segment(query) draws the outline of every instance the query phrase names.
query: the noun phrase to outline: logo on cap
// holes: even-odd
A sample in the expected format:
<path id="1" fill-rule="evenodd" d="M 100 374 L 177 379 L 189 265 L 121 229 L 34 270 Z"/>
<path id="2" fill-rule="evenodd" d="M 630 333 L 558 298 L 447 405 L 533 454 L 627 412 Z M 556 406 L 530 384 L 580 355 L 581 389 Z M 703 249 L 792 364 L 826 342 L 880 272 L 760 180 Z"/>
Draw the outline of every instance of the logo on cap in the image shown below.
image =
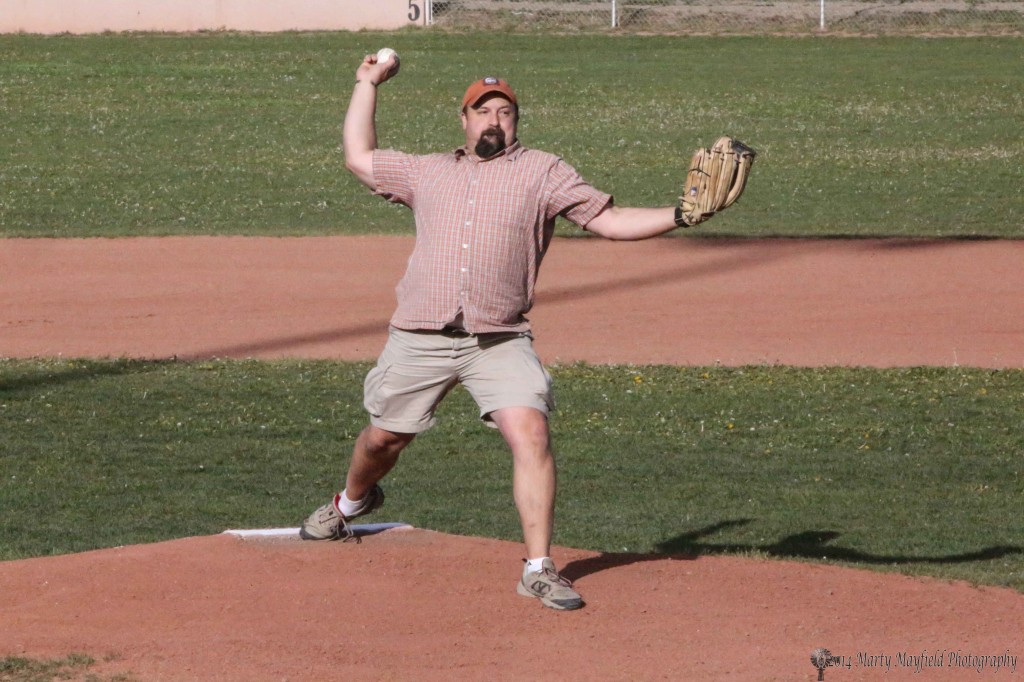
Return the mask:
<path id="1" fill-rule="evenodd" d="M 464 110 L 466 106 L 473 105 L 485 95 L 491 92 L 495 92 L 502 93 L 512 104 L 517 104 L 516 95 L 507 82 L 497 77 L 489 76 L 475 82 L 468 87 L 462 101 L 462 106 Z"/>

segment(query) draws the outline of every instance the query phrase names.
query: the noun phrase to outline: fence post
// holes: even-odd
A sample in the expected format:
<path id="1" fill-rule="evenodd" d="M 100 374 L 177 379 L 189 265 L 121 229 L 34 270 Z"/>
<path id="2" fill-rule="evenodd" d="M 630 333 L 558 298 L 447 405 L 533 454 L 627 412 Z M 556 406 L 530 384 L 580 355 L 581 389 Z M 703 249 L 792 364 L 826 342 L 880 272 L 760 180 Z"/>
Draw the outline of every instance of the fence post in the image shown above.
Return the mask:
<path id="1" fill-rule="evenodd" d="M 617 28 L 617 0 L 611 0 L 611 28 Z"/>
<path id="2" fill-rule="evenodd" d="M 825 31 L 825 0 L 820 0 L 820 19 L 819 24 L 820 30 Z"/>

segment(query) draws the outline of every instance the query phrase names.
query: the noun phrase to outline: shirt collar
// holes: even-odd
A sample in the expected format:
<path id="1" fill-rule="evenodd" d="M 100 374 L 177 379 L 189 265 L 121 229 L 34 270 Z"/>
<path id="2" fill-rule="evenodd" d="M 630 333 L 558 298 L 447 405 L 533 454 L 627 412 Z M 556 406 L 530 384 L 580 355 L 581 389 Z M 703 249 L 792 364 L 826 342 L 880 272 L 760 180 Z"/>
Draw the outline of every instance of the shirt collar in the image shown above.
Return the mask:
<path id="1" fill-rule="evenodd" d="M 455 150 L 454 153 L 456 160 L 466 159 L 478 163 L 486 161 L 493 161 L 504 158 L 510 162 L 514 160 L 525 150 L 518 138 L 514 143 L 494 157 L 484 160 L 481 159 L 470 152 L 467 147 L 463 146 Z"/>

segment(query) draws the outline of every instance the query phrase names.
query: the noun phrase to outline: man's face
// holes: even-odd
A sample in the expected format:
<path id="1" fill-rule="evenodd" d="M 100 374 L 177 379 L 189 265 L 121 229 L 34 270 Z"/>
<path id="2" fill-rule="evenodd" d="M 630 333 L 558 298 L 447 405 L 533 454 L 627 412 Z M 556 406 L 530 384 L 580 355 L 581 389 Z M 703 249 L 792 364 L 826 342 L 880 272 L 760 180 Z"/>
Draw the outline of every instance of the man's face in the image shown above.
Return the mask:
<path id="1" fill-rule="evenodd" d="M 466 134 L 466 146 L 482 158 L 489 158 L 499 153 L 516 140 L 517 122 L 517 107 L 499 93 L 485 95 L 475 105 L 467 106 L 461 117 L 464 130 Z"/>

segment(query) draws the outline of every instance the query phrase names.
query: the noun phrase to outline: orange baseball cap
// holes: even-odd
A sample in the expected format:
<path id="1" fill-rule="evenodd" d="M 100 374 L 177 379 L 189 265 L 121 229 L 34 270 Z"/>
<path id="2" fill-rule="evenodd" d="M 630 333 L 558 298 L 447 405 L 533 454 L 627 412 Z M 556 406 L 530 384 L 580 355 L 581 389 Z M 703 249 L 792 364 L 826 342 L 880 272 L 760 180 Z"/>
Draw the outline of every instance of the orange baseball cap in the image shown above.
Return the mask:
<path id="1" fill-rule="evenodd" d="M 462 110 L 470 105 L 474 105 L 485 95 L 494 92 L 500 93 L 506 97 L 512 104 L 517 104 L 517 99 L 515 93 L 506 81 L 502 79 L 489 76 L 475 82 L 468 87 L 462 101 Z"/>

